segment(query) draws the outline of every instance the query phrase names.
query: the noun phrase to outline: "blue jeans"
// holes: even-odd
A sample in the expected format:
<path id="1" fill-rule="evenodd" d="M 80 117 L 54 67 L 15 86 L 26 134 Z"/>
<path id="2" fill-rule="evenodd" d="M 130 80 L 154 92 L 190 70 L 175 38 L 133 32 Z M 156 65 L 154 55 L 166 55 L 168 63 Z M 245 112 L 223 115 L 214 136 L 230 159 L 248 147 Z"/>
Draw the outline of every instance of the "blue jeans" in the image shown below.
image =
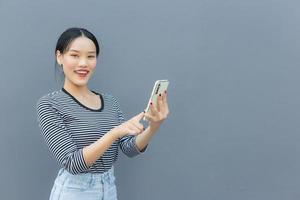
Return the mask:
<path id="1" fill-rule="evenodd" d="M 81 174 L 74 175 L 69 173 L 66 169 L 60 169 L 57 176 L 53 187 L 50 196 L 50 200 L 117 200 L 117 192 L 115 182 L 114 169 L 113 167 L 108 171 L 101 174 L 95 174 L 91 173 Z"/>

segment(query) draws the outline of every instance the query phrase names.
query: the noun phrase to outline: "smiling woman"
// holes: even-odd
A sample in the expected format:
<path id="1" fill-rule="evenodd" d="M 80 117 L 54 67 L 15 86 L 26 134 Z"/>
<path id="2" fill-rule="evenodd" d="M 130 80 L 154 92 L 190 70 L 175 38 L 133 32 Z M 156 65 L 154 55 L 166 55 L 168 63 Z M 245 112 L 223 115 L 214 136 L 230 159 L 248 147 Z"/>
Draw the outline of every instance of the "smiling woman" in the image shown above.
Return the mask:
<path id="1" fill-rule="evenodd" d="M 58 64 L 63 68 L 64 73 L 66 77 L 65 82 L 65 86 L 74 85 L 72 84 L 85 86 L 92 75 L 96 67 L 97 62 L 96 58 L 99 54 L 99 46 L 97 41 L 95 37 L 91 33 L 84 29 L 77 31 L 74 27 L 64 32 L 61 37 L 58 41 L 56 48 L 56 55 Z"/>
<path id="2" fill-rule="evenodd" d="M 93 34 L 87 30 L 82 28 L 71 28 L 64 31 L 58 40 L 55 51 L 57 62 L 62 69 L 65 75 L 63 87 L 59 90 L 45 95 L 38 100 L 37 105 L 37 115 L 40 129 L 47 144 L 51 152 L 59 163 L 63 166 L 59 171 L 52 189 L 50 197 L 53 200 L 62 199 L 66 200 L 93 199 L 116 200 L 117 196 L 115 181 L 113 164 L 118 159 L 118 146 L 126 156 L 132 157 L 144 152 L 149 142 L 166 118 L 169 112 L 166 92 L 160 95 L 157 104 L 153 104 L 150 108 L 151 113 L 146 113 L 142 112 L 126 121 L 125 120 L 116 98 L 109 94 L 102 94 L 89 89 L 88 82 L 96 69 L 97 59 L 100 50 L 97 40 Z M 140 122 L 143 117 L 147 117 L 149 125 L 146 130 Z"/>

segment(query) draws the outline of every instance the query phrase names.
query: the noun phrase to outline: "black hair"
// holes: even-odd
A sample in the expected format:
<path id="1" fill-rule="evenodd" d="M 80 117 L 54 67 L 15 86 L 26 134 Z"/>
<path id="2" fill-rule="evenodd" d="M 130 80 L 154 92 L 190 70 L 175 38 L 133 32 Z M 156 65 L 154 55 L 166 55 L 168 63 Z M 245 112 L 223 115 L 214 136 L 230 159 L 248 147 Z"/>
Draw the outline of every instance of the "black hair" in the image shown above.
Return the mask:
<path id="1" fill-rule="evenodd" d="M 57 50 L 62 54 L 69 50 L 68 49 L 70 45 L 76 38 L 81 37 L 86 37 L 93 41 L 94 44 L 96 48 L 96 56 L 98 57 L 100 50 L 98 42 L 96 38 L 91 32 L 86 29 L 82 28 L 72 27 L 74 28 L 69 28 L 62 33 L 59 38 L 56 45 L 55 52 L 55 56 L 57 51 Z M 56 69 L 60 70 L 62 68 L 57 66 L 58 65 L 57 60 L 55 63 Z"/>

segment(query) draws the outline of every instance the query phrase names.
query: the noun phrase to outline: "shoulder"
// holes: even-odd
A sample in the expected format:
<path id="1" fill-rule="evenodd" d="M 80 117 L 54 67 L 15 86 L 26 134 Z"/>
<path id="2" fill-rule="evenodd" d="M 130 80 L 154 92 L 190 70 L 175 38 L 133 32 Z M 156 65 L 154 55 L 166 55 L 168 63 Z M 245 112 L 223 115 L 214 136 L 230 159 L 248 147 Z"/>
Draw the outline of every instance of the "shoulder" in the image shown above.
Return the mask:
<path id="1" fill-rule="evenodd" d="M 36 106 L 38 109 L 43 106 L 47 105 L 49 106 L 54 105 L 58 105 L 60 100 L 61 99 L 63 95 L 61 90 L 56 90 L 58 91 L 54 91 L 44 95 L 39 98 L 36 103 Z"/>
<path id="2" fill-rule="evenodd" d="M 116 99 L 117 98 L 113 95 L 109 93 L 101 93 L 102 97 L 108 100 L 115 101 Z"/>
<path id="3" fill-rule="evenodd" d="M 112 105 L 114 107 L 119 107 L 119 103 L 118 99 L 115 95 L 108 93 L 101 93 L 103 99 L 106 104 L 108 104 L 108 103 Z"/>

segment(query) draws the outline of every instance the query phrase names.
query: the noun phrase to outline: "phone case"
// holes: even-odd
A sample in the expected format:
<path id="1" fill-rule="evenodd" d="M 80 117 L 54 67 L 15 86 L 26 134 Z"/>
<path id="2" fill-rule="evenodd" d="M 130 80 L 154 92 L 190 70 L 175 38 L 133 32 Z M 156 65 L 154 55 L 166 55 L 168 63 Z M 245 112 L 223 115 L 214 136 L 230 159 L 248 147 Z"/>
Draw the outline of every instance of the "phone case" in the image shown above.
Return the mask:
<path id="1" fill-rule="evenodd" d="M 161 94 L 166 90 L 167 90 L 169 83 L 169 81 L 167 80 L 157 80 L 154 85 L 153 89 L 146 108 L 145 111 L 145 112 L 149 112 L 150 110 L 150 105 L 151 101 L 155 106 L 157 103 L 157 99 L 159 95 L 160 94 Z M 145 120 L 146 120 L 145 116 L 144 119 Z"/>

